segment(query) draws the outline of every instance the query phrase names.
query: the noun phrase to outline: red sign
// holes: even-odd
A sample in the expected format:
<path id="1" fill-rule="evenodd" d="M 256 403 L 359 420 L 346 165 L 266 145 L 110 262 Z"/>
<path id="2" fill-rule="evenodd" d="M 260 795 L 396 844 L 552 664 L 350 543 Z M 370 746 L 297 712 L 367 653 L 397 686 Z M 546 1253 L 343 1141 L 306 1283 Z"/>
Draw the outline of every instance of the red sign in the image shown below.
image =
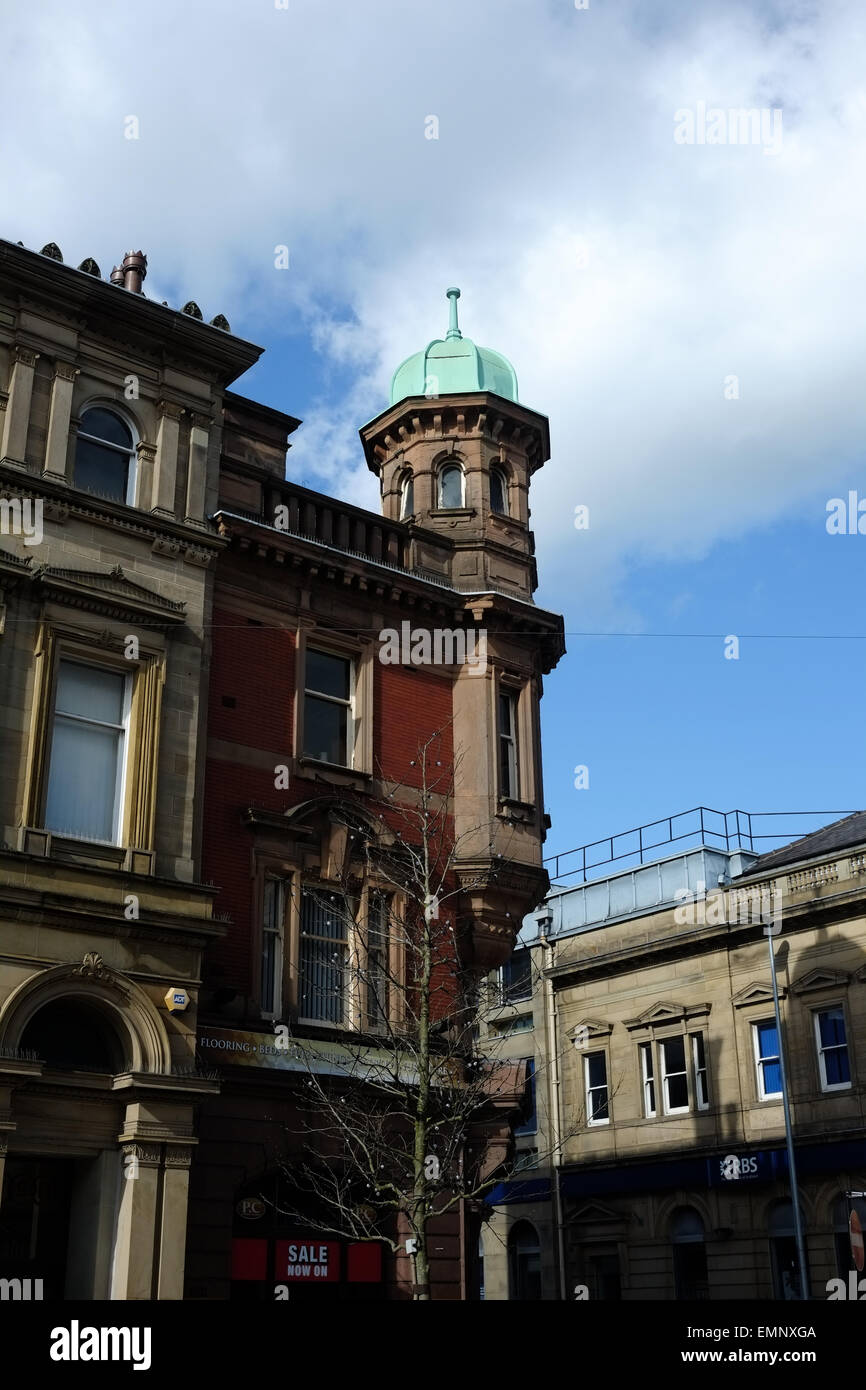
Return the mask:
<path id="1" fill-rule="evenodd" d="M 339 1242 L 328 1242 L 308 1237 L 300 1237 L 276 1242 L 276 1265 L 275 1274 L 277 1282 L 302 1282 L 312 1284 L 339 1281 L 340 1247 Z"/>
<path id="2" fill-rule="evenodd" d="M 853 1261 L 857 1270 L 862 1271 L 864 1267 L 864 1238 L 861 1223 L 856 1210 L 852 1210 L 849 1220 L 850 1247 Z"/>

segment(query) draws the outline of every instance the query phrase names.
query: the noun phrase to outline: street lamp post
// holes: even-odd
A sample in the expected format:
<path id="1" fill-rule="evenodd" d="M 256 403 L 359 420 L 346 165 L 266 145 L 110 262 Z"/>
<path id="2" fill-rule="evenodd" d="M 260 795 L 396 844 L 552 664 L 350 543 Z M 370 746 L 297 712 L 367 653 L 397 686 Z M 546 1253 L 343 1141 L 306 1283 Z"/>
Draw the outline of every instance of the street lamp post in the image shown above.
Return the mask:
<path id="1" fill-rule="evenodd" d="M 800 1280 L 800 1294 L 802 1299 L 808 1299 L 808 1267 L 801 1218 L 790 1106 L 789 1101 L 785 1052 L 776 971 L 776 961 L 773 946 L 773 928 L 766 928 L 776 1027 L 779 1044 L 779 1061 L 789 1174 L 793 1212 L 795 1238 Z"/>

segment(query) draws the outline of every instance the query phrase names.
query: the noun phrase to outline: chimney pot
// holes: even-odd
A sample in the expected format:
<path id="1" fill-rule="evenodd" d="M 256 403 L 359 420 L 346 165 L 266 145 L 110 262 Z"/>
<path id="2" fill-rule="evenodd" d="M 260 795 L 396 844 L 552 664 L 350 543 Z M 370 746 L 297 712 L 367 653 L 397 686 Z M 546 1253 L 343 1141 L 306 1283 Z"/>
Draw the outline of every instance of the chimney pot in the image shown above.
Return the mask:
<path id="1" fill-rule="evenodd" d="M 121 262 L 120 271 L 122 272 L 124 288 L 130 292 L 140 294 L 142 290 L 142 284 L 147 272 L 147 258 L 140 249 L 139 251 L 128 251 Z"/>

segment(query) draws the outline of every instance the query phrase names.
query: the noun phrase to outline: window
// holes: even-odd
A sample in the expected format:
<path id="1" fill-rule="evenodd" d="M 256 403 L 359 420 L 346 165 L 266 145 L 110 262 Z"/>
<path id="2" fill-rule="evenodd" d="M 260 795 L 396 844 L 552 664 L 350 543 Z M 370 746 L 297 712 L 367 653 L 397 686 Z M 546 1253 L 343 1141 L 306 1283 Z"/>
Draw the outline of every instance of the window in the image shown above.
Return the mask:
<path id="1" fill-rule="evenodd" d="M 794 1225 L 793 1204 L 787 1200 L 775 1202 L 770 1210 L 768 1222 L 772 1263 L 774 1297 L 778 1300 L 799 1300 L 802 1296 L 809 1297 L 808 1288 L 803 1296 L 800 1287 L 800 1273 Z M 801 1227 L 805 1232 L 805 1223 L 801 1212 Z M 808 1263 L 808 1249 L 805 1256 Z M 804 1233 L 804 1246 L 806 1241 Z"/>
<path id="2" fill-rule="evenodd" d="M 400 488 L 400 519 L 406 519 L 414 514 L 414 478 L 412 472 L 406 471 L 402 478 Z"/>
<path id="3" fill-rule="evenodd" d="M 348 923 L 345 905 L 334 895 L 303 890 L 301 899 L 300 948 L 299 1013 L 302 1019 L 333 1024 L 345 1023 L 348 943 Z"/>
<path id="4" fill-rule="evenodd" d="M 675 1296 L 678 1300 L 708 1300 L 709 1294 L 704 1225 L 699 1213 L 693 1207 L 681 1207 L 674 1212 L 671 1219 L 670 1231 L 673 1253 Z"/>
<path id="5" fill-rule="evenodd" d="M 373 890 L 368 896 L 367 917 L 366 966 L 366 1011 L 367 1027 L 374 1031 L 381 1031 L 388 1027 L 390 1016 L 390 995 L 391 977 L 389 956 L 391 935 L 390 930 L 391 900 L 386 894 Z"/>
<path id="6" fill-rule="evenodd" d="M 101 406 L 85 410 L 79 425 L 76 446 L 74 472 L 74 485 L 87 492 L 122 502 L 129 501 L 133 474 L 134 446 L 132 431 L 121 417 Z"/>
<path id="7" fill-rule="evenodd" d="M 688 1075 L 686 1065 L 686 1052 L 685 1037 L 679 1036 L 661 1041 L 659 1045 L 661 1065 L 663 1103 L 666 1114 L 687 1112 L 689 1108 L 689 1094 Z"/>
<path id="8" fill-rule="evenodd" d="M 814 1013 L 814 1018 L 821 1087 L 824 1092 L 849 1088 L 851 1084 L 851 1077 L 844 1016 L 841 1006 Z"/>
<path id="9" fill-rule="evenodd" d="M 443 509 L 453 509 L 462 507 L 464 503 L 463 492 L 463 471 L 459 465 L 449 464 L 441 469 L 439 475 L 439 507 Z"/>
<path id="10" fill-rule="evenodd" d="M 756 1064 L 758 1098 L 761 1100 L 774 1099 L 782 1095 L 780 1052 L 777 1027 L 774 1019 L 753 1023 L 753 1034 Z"/>
<path id="11" fill-rule="evenodd" d="M 645 1118 L 653 1118 L 658 1114 L 657 1077 L 660 1081 L 662 1114 L 669 1115 L 688 1113 L 691 1109 L 704 1110 L 709 1108 L 708 1074 L 703 1033 L 694 1033 L 687 1036 L 679 1035 L 639 1044 L 639 1059 L 643 1114 Z"/>
<path id="12" fill-rule="evenodd" d="M 536 1082 L 534 1058 L 525 1059 L 527 1067 L 527 1082 L 530 1093 L 531 1109 L 528 1118 L 521 1124 L 514 1129 L 515 1136 L 534 1134 L 537 1130 L 536 1093 Z"/>
<path id="13" fill-rule="evenodd" d="M 261 961 L 261 1008 L 263 1014 L 276 1017 L 281 1013 L 282 1001 L 283 925 L 285 917 L 285 885 L 281 880 L 268 876 L 264 883 Z"/>
<path id="14" fill-rule="evenodd" d="M 128 715 L 130 679 L 123 674 L 62 660 L 58 667 L 45 815 L 45 827 L 61 834 L 119 844 Z"/>
<path id="15" fill-rule="evenodd" d="M 519 794 L 517 739 L 517 692 L 499 690 L 499 794 L 501 798 L 517 799 Z"/>
<path id="16" fill-rule="evenodd" d="M 644 1116 L 649 1118 L 656 1115 L 656 1103 L 655 1082 L 652 1043 L 640 1044 L 641 1077 L 642 1081 Z"/>
<path id="17" fill-rule="evenodd" d="M 517 1301 L 540 1301 L 542 1292 L 541 1275 L 540 1244 L 536 1230 L 529 1222 L 520 1221 L 512 1228 L 508 1238 L 509 1272 L 509 1297 Z"/>
<path id="18" fill-rule="evenodd" d="M 494 467 L 490 472 L 490 504 L 492 512 L 504 515 L 508 514 L 507 497 L 507 484 L 502 470 Z"/>
<path id="19" fill-rule="evenodd" d="M 531 952 L 529 948 L 523 947 L 515 950 L 507 963 L 500 967 L 500 983 L 501 999 L 503 1004 L 510 1004 L 530 999 L 532 994 L 531 967 Z"/>
<path id="20" fill-rule="evenodd" d="M 304 755 L 340 766 L 351 766 L 354 737 L 353 703 L 354 669 L 352 659 L 307 647 L 304 711 Z"/>
<path id="21" fill-rule="evenodd" d="M 705 1055 L 703 1034 L 699 1033 L 691 1034 L 692 1057 L 695 1086 L 695 1097 L 697 1109 L 702 1110 L 709 1108 L 709 1100 L 707 1078 L 707 1069 Z"/>
<path id="22" fill-rule="evenodd" d="M 588 1289 L 589 1296 L 591 1300 L 621 1301 L 621 1284 L 619 1258 L 615 1247 L 604 1246 L 588 1250 L 584 1258 L 584 1279 Z"/>
<path id="23" fill-rule="evenodd" d="M 586 1054 L 584 1060 L 587 1120 L 588 1125 L 606 1124 L 610 1121 L 607 1076 L 606 1055 L 602 1050 Z"/>

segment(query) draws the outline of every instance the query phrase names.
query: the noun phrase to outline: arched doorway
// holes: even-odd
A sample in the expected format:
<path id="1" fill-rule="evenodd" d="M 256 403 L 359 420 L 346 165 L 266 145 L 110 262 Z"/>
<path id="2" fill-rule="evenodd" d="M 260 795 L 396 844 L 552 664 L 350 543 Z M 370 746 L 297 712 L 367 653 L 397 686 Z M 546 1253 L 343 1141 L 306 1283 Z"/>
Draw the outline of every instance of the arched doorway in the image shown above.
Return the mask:
<path id="1" fill-rule="evenodd" d="M 512 1228 L 508 1236 L 509 1299 L 519 1301 L 540 1301 L 542 1296 L 540 1246 L 537 1230 L 529 1221 L 521 1220 Z"/>
<path id="2" fill-rule="evenodd" d="M 672 1243 L 675 1293 L 676 1300 L 708 1300 L 709 1296 L 704 1224 L 700 1215 L 694 1207 L 684 1206 L 674 1210 L 670 1222 L 670 1238 Z"/>
<path id="3" fill-rule="evenodd" d="M 800 1289 L 800 1275 L 795 1234 L 793 1206 L 791 1200 L 779 1200 L 771 1206 L 768 1216 L 768 1231 L 770 1243 L 774 1298 L 781 1300 L 796 1300 L 806 1296 Z M 805 1230 L 805 1222 L 801 1214 L 801 1224 Z M 808 1261 L 808 1249 L 805 1255 Z"/>

